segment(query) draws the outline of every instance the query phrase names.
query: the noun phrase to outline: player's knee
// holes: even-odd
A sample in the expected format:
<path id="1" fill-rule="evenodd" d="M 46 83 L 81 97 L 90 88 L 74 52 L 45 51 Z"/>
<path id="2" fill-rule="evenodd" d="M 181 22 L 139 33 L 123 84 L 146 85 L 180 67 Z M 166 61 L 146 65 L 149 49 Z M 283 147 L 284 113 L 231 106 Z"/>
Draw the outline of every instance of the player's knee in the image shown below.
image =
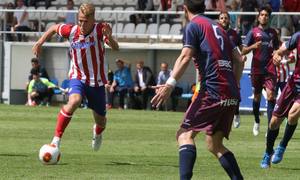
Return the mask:
<path id="1" fill-rule="evenodd" d="M 74 107 L 78 107 L 81 103 L 82 99 L 78 97 L 72 97 L 74 98 L 70 98 L 68 102 L 68 105 Z"/>
<path id="2" fill-rule="evenodd" d="M 189 144 L 192 140 L 193 142 L 192 137 L 192 136 L 191 134 L 186 132 L 181 132 L 180 129 L 177 133 L 176 138 L 179 144 L 179 145 L 184 144 Z"/>
<path id="3" fill-rule="evenodd" d="M 269 125 L 269 128 L 272 130 L 278 129 L 282 121 L 282 120 L 274 116 L 273 116 Z"/>
<path id="4" fill-rule="evenodd" d="M 300 110 L 296 110 L 289 112 L 288 116 L 288 120 L 289 124 L 293 124 L 291 125 L 297 124 L 300 114 Z"/>

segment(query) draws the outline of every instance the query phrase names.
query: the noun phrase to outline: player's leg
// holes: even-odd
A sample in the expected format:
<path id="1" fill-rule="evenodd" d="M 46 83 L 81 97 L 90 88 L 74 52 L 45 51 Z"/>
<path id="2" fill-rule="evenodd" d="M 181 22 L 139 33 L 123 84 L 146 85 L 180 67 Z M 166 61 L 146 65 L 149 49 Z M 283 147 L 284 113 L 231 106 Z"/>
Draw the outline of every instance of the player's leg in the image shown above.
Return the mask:
<path id="1" fill-rule="evenodd" d="M 288 117 L 288 121 L 286 125 L 284 135 L 280 143 L 276 149 L 272 160 L 272 163 L 276 164 L 282 161 L 283 155 L 289 142 L 292 137 L 297 126 L 298 120 L 300 116 L 300 104 L 297 102 L 295 102 L 289 112 Z"/>
<path id="2" fill-rule="evenodd" d="M 259 116 L 260 114 L 259 110 L 260 108 L 261 95 L 263 87 L 263 77 L 259 75 L 253 75 L 252 74 L 251 79 L 253 90 L 254 97 L 253 100 L 253 112 L 255 120 L 253 128 L 253 135 L 256 136 L 259 134 L 260 120 Z"/>
<path id="3" fill-rule="evenodd" d="M 238 105 L 235 112 L 233 123 L 235 128 L 238 128 L 240 125 L 240 118 L 239 107 L 239 103 Z"/>
<path id="4" fill-rule="evenodd" d="M 104 131 L 106 123 L 106 111 L 105 90 L 104 86 L 99 86 L 101 87 L 86 87 L 86 95 L 88 102 L 88 107 L 93 110 L 93 114 L 95 122 L 93 126 L 93 132 L 92 147 L 95 151 L 99 150 L 100 147 L 102 142 L 102 132 Z"/>
<path id="5" fill-rule="evenodd" d="M 93 115 L 94 117 L 95 123 L 93 127 L 93 133 L 92 148 L 96 151 L 98 151 L 100 148 L 102 141 L 102 133 L 105 129 L 106 125 L 106 117 L 98 114 L 97 112 L 93 111 Z"/>
<path id="6" fill-rule="evenodd" d="M 255 120 L 253 128 L 253 135 L 256 136 L 259 134 L 260 124 L 260 120 L 259 116 L 260 114 L 260 110 L 259 112 L 260 107 L 261 93 L 255 92 L 254 90 L 253 106 L 253 112 L 255 119 Z"/>
<path id="7" fill-rule="evenodd" d="M 240 169 L 236 160 L 233 153 L 226 148 L 223 144 L 224 135 L 222 131 L 218 131 L 211 135 L 206 135 L 206 142 L 208 150 L 218 158 L 221 165 L 227 173 L 230 178 L 236 180 L 242 180 L 243 178 L 242 173 L 241 175 Z"/>
<path id="8" fill-rule="evenodd" d="M 71 119 L 73 114 L 77 108 L 78 108 L 81 103 L 82 99 L 82 95 L 84 92 L 83 86 L 85 86 L 79 80 L 73 79 L 71 80 L 70 81 L 70 91 L 68 92 L 69 94 L 68 103 L 61 108 L 59 112 L 57 117 L 57 121 L 54 138 L 53 137 L 52 144 L 58 145 L 57 146 L 59 147 L 62 135 L 63 135 L 64 131 L 68 125 Z"/>
<path id="9" fill-rule="evenodd" d="M 267 111 L 268 125 L 270 122 L 272 117 L 272 113 L 274 109 L 276 101 L 276 86 L 277 82 L 276 81 L 276 77 L 270 76 L 271 77 L 267 77 L 265 80 L 264 86 L 267 94 Z"/>
<path id="10" fill-rule="evenodd" d="M 270 122 L 267 134 L 266 141 L 266 149 L 261 162 L 261 168 L 269 168 L 270 166 L 271 158 L 274 152 L 273 148 L 274 146 L 275 141 L 279 133 L 279 129 L 281 122 L 282 124 L 283 118 L 280 118 L 274 115 L 273 115 Z"/>
<path id="11" fill-rule="evenodd" d="M 180 128 L 177 133 L 177 138 L 176 136 L 179 146 L 179 166 L 180 180 L 190 180 L 192 177 L 193 173 L 193 169 L 196 158 L 196 147 L 194 141 L 194 137 L 196 136 L 197 132 L 193 132 L 192 130 L 188 131 L 186 129 Z"/>

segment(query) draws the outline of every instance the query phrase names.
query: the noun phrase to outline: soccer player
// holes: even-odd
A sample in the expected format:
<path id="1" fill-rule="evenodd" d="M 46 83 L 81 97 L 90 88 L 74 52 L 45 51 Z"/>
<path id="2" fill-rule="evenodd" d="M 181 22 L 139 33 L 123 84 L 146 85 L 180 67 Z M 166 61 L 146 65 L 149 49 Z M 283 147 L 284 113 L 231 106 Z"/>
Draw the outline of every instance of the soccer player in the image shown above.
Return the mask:
<path id="1" fill-rule="evenodd" d="M 96 23 L 94 17 L 95 13 L 95 9 L 92 4 L 84 3 L 79 7 L 78 18 L 78 25 L 64 24 L 59 24 L 51 26 L 34 45 L 32 50 L 35 55 L 39 56 L 44 42 L 56 33 L 61 36 L 68 39 L 70 43 L 70 50 L 72 55 L 70 72 L 69 73 L 70 82 L 69 99 L 67 104 L 63 106 L 58 114 L 56 128 L 54 137 L 51 143 L 59 147 L 62 136 L 75 111 L 81 103 L 83 97 L 86 97 L 88 101 L 88 107 L 92 109 L 95 122 L 93 129 L 93 137 L 92 146 L 94 150 L 99 150 L 102 140 L 102 133 L 105 128 L 106 123 L 105 94 L 105 90 L 104 86 L 107 82 L 105 68 L 105 62 L 104 55 L 105 51 L 104 42 L 114 50 L 118 50 L 119 47 L 117 42 L 113 39 L 111 27 L 106 23 Z"/>
<path id="2" fill-rule="evenodd" d="M 229 37 L 229 38 L 234 46 L 238 47 L 241 52 L 242 50 L 242 42 L 241 38 L 237 33 L 236 31 L 231 28 L 230 27 L 230 17 L 229 13 L 224 11 L 225 12 L 220 12 L 218 19 L 219 24 L 223 27 L 226 31 Z M 235 128 L 238 128 L 240 125 L 239 105 L 238 104 L 234 117 L 233 124 Z M 246 61 L 246 56 L 243 56 L 243 61 Z M 243 66 L 244 68 L 244 64 L 243 62 Z M 239 81 L 238 84 L 239 86 Z"/>
<path id="3" fill-rule="evenodd" d="M 269 19 L 271 14 L 271 9 L 267 7 L 263 7 L 259 10 L 258 21 L 258 26 L 249 31 L 243 43 L 243 47 L 242 54 L 245 55 L 252 51 L 253 51 L 253 54 L 251 70 L 251 80 L 254 93 L 253 104 L 253 113 L 255 118 L 255 122 L 253 128 L 253 135 L 256 136 L 259 134 L 259 129 L 260 123 L 259 112 L 261 96 L 263 87 L 266 90 L 268 103 L 267 108 L 268 124 L 270 121 L 276 100 L 275 97 L 276 77 L 276 73 L 275 66 L 272 62 L 272 54 L 274 50 L 278 49 L 279 44 L 279 40 L 276 31 L 268 26 Z"/>
<path id="4" fill-rule="evenodd" d="M 266 168 L 270 167 L 271 161 L 275 164 L 279 163 L 282 159 L 288 143 L 292 136 L 297 126 L 298 120 L 300 116 L 300 98 L 299 94 L 300 90 L 300 61 L 296 61 L 295 69 L 292 75 L 288 80 L 287 84 L 283 90 L 278 100 L 277 101 L 269 127 L 266 140 L 266 149 L 265 153 L 261 162 L 261 167 Z M 291 39 L 282 46 L 281 46 L 279 50 L 275 52 L 273 59 L 275 65 L 280 65 L 283 56 L 288 55 L 289 51 L 292 51 L 293 49 L 297 49 L 297 52 L 300 52 L 300 31 L 299 31 L 293 35 L 292 35 Z M 273 148 L 274 144 L 279 132 L 279 128 L 282 121 L 287 117 L 288 119 L 283 138 L 279 145 L 274 152 Z M 299 59 L 300 57 L 299 53 L 297 53 L 297 59 Z M 271 158 L 273 154 L 273 158 Z"/>
<path id="5" fill-rule="evenodd" d="M 176 83 L 184 73 L 190 61 L 193 60 L 196 68 L 199 73 L 199 79 L 201 83 L 199 94 L 189 107 L 186 113 L 180 128 L 177 133 L 177 139 L 179 146 L 179 162 L 180 180 L 191 180 L 193 173 L 193 168 L 196 158 L 196 148 L 194 140 L 197 133 L 201 131 L 206 133 L 206 141 L 208 149 L 218 160 L 231 179 L 243 179 L 237 162 L 232 152 L 223 145 L 223 141 L 224 137 L 228 139 L 230 133 L 233 117 L 240 98 L 237 82 L 240 78 L 242 71 L 242 58 L 236 48 L 233 48 L 225 31 L 216 23 L 212 20 L 201 15 L 205 9 L 204 0 L 185 0 L 183 6 L 186 18 L 189 22 L 185 28 L 183 35 L 183 48 L 180 55 L 176 61 L 171 76 L 164 85 L 157 85 L 158 91 L 151 101 L 153 106 L 157 107 L 168 99 Z"/>

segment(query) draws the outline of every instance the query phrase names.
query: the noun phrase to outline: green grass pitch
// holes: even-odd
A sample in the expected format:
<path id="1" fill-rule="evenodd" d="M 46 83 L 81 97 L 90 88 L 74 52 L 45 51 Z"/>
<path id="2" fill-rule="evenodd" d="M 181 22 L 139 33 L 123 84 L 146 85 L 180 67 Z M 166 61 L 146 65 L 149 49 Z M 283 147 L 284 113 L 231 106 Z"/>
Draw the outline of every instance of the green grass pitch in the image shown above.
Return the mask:
<path id="1" fill-rule="evenodd" d="M 59 164 L 47 166 L 40 163 L 38 159 L 38 152 L 41 145 L 51 142 L 55 126 L 58 107 L 32 107 L 0 105 L 0 179 L 40 180 L 53 179 L 74 179 L 133 180 L 178 180 L 178 155 L 175 134 L 184 113 L 174 112 L 168 112 L 121 110 L 109 110 L 108 115 L 108 122 L 101 149 L 97 152 L 92 151 L 91 146 L 92 126 L 93 122 L 90 110 L 80 109 L 76 112 L 64 135 L 61 146 L 62 155 Z M 261 133 L 256 138 L 252 134 L 253 117 L 244 115 L 242 119 L 241 127 L 231 131 L 230 141 L 224 140 L 226 146 L 234 152 L 245 179 L 253 180 L 284 179 L 300 179 L 300 151 L 299 134 L 297 130 L 287 149 L 284 159 L 281 163 L 266 170 L 260 169 L 259 165 L 265 146 L 266 117 L 262 117 Z M 203 179 L 214 180 L 229 179 L 217 160 L 206 150 L 203 133 L 196 138 L 198 155 L 194 169 L 194 180 Z M 282 129 L 278 138 L 282 138 Z"/>

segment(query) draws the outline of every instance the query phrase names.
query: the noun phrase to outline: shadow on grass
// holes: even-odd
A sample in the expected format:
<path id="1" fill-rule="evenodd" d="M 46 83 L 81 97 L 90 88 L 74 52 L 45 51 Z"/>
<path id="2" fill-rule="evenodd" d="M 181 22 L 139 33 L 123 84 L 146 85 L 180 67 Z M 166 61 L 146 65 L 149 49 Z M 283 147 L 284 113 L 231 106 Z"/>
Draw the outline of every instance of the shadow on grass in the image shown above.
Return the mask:
<path id="1" fill-rule="evenodd" d="M 0 154 L 0 156 L 13 157 L 28 157 L 28 155 L 22 154 L 10 154 L 6 153 L 8 154 L 5 153 L 4 154 Z"/>
<path id="2" fill-rule="evenodd" d="M 273 167 L 275 166 L 271 167 L 275 169 L 286 170 L 299 171 L 300 171 L 300 168 L 296 168 L 284 167 Z"/>
<path id="3" fill-rule="evenodd" d="M 148 166 L 163 167 L 172 167 L 177 168 L 180 167 L 176 165 L 160 164 L 153 164 L 149 163 L 139 164 L 132 162 L 119 162 L 113 161 L 104 165 L 113 166 Z"/>

